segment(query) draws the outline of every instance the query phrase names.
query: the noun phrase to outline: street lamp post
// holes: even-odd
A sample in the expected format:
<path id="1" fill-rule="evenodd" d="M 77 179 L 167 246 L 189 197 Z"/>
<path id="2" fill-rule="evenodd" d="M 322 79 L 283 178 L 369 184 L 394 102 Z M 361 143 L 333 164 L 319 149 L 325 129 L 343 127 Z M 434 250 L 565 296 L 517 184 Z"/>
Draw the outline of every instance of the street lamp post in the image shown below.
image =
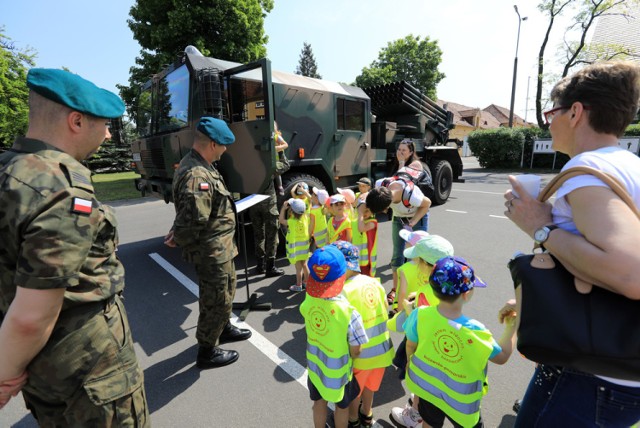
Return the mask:
<path id="1" fill-rule="evenodd" d="M 513 127 L 514 105 L 515 99 L 516 81 L 517 73 L 518 53 L 520 30 L 521 22 L 527 20 L 527 17 L 521 17 L 517 5 L 514 5 L 514 9 L 518 16 L 518 27 L 516 49 L 514 63 L 511 100 L 510 108 L 509 121 L 509 128 Z"/>

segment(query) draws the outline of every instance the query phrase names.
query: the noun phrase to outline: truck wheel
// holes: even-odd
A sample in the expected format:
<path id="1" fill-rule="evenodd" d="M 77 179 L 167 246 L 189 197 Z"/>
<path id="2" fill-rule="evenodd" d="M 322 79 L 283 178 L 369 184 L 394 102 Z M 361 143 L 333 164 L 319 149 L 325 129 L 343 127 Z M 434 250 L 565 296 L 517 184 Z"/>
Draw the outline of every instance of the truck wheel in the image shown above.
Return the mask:
<path id="1" fill-rule="evenodd" d="M 293 173 L 291 174 L 286 174 L 282 177 L 284 192 L 284 196 L 278 195 L 278 206 L 281 207 L 284 200 L 288 200 L 291 196 L 291 191 L 295 185 L 301 182 L 305 182 L 309 187 L 309 192 L 311 192 L 312 187 L 317 187 L 325 190 L 324 184 L 317 178 L 308 174 L 300 173 Z"/>
<path id="2" fill-rule="evenodd" d="M 433 202 L 437 205 L 444 204 L 450 195 L 452 189 L 453 175 L 452 168 L 449 162 L 445 160 L 436 160 L 431 163 L 431 170 L 433 179 L 434 187 L 435 188 Z"/>

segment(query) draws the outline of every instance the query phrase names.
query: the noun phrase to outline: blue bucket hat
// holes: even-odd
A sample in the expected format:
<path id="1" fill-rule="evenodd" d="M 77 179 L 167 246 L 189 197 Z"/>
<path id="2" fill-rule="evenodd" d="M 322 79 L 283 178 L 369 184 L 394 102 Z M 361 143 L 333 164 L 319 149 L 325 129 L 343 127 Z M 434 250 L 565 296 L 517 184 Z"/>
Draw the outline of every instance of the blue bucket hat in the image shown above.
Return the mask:
<path id="1" fill-rule="evenodd" d="M 218 144 L 225 145 L 230 145 L 235 142 L 235 137 L 225 121 L 213 117 L 205 116 L 200 119 L 196 129 Z"/>
<path id="2" fill-rule="evenodd" d="M 357 272 L 361 272 L 359 265 L 359 251 L 357 247 L 350 242 L 342 240 L 338 240 L 330 244 L 336 247 L 344 255 L 348 270 Z"/>
<path id="3" fill-rule="evenodd" d="M 486 283 L 476 276 L 473 269 L 464 258 L 455 256 L 456 257 L 445 257 L 438 260 L 435 264 L 429 279 L 431 287 L 437 292 L 443 295 L 459 295 L 476 287 L 486 288 Z"/>
<path id="4" fill-rule="evenodd" d="M 27 76 L 27 85 L 31 90 L 44 97 L 59 104 L 65 105 L 73 110 L 96 117 L 112 119 L 122 116 L 125 110 L 125 105 L 119 96 L 107 90 L 100 88 L 76 74 L 60 69 L 31 68 Z"/>

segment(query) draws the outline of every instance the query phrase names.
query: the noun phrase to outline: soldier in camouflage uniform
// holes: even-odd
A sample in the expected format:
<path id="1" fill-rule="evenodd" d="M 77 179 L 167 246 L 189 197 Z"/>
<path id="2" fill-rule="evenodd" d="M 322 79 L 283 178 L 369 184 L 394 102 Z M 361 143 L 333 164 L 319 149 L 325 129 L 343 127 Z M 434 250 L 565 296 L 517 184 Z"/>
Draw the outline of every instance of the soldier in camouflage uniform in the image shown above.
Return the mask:
<path id="1" fill-rule="evenodd" d="M 218 344 L 248 339 L 251 335 L 250 330 L 234 327 L 229 320 L 236 288 L 234 258 L 238 253 L 234 239 L 236 224 L 236 214 L 235 205 L 222 177 L 212 163 L 219 160 L 227 146 L 235 142 L 235 137 L 224 121 L 211 117 L 202 117 L 197 126 L 193 147 L 181 161 L 173 180 L 173 196 L 176 213 L 173 227 L 165 239 L 167 246 L 181 246 L 185 260 L 194 264 L 199 280 L 199 315 L 196 336 L 199 346 L 196 365 L 202 369 L 221 367 L 237 361 L 239 355 L 236 351 L 220 349 Z"/>
<path id="2" fill-rule="evenodd" d="M 278 242 L 278 221 L 279 213 L 277 207 L 277 199 L 275 191 L 274 181 L 272 179 L 264 193 L 270 197 L 250 208 L 250 214 L 255 242 L 255 250 L 257 262 L 257 274 L 263 274 L 267 277 L 276 277 L 284 274 L 284 270 L 275 266 L 275 261 Z"/>
<path id="3" fill-rule="evenodd" d="M 0 156 L 0 313 L 4 313 L 0 333 L 0 408 L 21 388 L 25 403 L 40 425 L 49 427 L 128 426 L 144 427 L 150 424 L 143 383 L 143 373 L 136 357 L 126 313 L 120 296 L 124 287 L 124 269 L 115 252 L 118 241 L 114 211 L 96 199 L 88 170 L 80 162 L 94 153 L 105 139 L 110 137 L 107 119 L 123 115 L 124 105 L 119 97 L 67 71 L 35 68 L 28 72 L 29 102 L 29 127 L 25 138 L 18 138 L 11 149 Z"/>

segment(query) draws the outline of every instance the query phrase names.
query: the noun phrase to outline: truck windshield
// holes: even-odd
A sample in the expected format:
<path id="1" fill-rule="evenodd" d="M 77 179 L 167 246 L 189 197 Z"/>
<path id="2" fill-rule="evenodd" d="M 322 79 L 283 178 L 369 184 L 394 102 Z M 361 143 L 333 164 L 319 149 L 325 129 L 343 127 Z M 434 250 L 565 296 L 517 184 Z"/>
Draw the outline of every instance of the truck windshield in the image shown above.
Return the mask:
<path id="1" fill-rule="evenodd" d="M 165 76 L 159 83 L 157 104 L 158 106 L 158 131 L 163 132 L 176 130 L 181 128 L 187 126 L 189 114 L 189 74 L 186 63 Z"/>

